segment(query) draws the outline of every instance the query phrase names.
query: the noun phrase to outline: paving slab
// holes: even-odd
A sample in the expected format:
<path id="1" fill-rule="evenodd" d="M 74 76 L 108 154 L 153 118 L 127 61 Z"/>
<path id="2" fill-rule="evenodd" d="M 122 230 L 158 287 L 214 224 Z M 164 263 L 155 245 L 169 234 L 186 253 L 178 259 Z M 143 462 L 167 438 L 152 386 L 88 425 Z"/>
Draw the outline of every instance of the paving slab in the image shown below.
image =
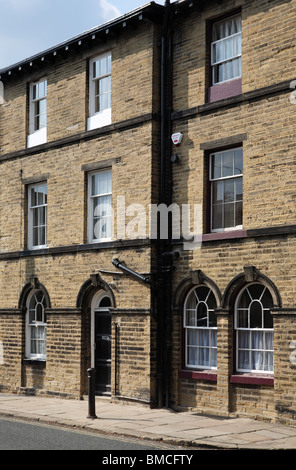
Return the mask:
<path id="1" fill-rule="evenodd" d="M 113 403 L 109 400 L 96 400 L 96 411 L 97 419 L 88 419 L 88 400 L 73 400 L 58 398 L 0 394 L 0 415 L 23 419 L 27 419 L 71 427 L 77 427 L 107 434 L 150 439 L 155 441 L 176 442 L 180 445 L 187 446 L 205 447 L 219 449 L 296 449 L 296 427 L 290 427 L 279 424 L 245 418 L 235 418 L 211 417 L 192 412 L 179 412 L 169 409 L 151 409 L 146 406 L 117 403 Z"/>

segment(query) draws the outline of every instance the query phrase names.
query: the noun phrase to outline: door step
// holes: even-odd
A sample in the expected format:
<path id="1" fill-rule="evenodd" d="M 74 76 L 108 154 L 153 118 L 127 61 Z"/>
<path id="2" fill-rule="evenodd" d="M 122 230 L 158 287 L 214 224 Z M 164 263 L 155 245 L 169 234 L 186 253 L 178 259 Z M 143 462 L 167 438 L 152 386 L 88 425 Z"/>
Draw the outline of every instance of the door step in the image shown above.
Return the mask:
<path id="1" fill-rule="evenodd" d="M 36 389 L 32 387 L 20 387 L 18 390 L 17 394 L 19 395 L 34 396 L 36 395 Z"/>

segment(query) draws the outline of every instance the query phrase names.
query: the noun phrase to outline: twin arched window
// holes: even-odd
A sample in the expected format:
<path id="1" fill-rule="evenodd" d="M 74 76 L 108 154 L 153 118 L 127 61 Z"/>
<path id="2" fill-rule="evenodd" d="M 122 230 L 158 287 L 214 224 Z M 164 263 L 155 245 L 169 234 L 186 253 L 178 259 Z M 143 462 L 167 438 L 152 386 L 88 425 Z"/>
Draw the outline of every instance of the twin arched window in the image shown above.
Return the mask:
<path id="1" fill-rule="evenodd" d="M 274 347 L 273 342 L 273 321 L 270 310 L 273 306 L 272 296 L 267 287 L 260 283 L 252 283 L 242 288 L 236 299 L 234 312 L 235 348 L 236 370 L 240 372 L 252 372 L 269 373 L 273 372 Z M 185 300 L 184 309 L 185 350 L 185 367 L 195 369 L 217 369 L 217 323 L 215 311 L 217 306 L 215 296 L 212 290 L 206 285 L 200 285 L 190 290 Z"/>

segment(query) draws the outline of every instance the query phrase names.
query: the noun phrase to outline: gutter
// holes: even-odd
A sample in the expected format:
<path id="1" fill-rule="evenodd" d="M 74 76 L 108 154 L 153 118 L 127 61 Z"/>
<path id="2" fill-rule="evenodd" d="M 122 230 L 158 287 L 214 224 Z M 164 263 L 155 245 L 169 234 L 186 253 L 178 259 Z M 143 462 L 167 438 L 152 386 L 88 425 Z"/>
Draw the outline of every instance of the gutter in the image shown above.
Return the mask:
<path id="1" fill-rule="evenodd" d="M 90 47 L 98 40 L 104 42 L 118 34 L 129 26 L 139 22 L 149 21 L 160 22 L 163 14 L 163 6 L 159 5 L 152 1 L 136 9 L 99 26 L 97 26 L 45 50 L 9 66 L 0 69 L 0 80 L 17 75 L 22 72 L 29 71 L 38 67 L 38 71 L 48 61 L 54 60 L 56 56 L 70 53 L 75 47 L 78 51 L 85 46 Z"/>

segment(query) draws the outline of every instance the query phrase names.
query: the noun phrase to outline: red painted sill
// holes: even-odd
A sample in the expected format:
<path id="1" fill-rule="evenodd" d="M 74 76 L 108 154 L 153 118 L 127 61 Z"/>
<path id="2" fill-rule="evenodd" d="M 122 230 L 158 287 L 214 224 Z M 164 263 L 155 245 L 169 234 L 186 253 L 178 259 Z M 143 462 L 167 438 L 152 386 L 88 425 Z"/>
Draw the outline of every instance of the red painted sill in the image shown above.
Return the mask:
<path id="1" fill-rule="evenodd" d="M 273 386 L 274 384 L 274 377 L 272 376 L 268 376 L 245 374 L 235 374 L 230 376 L 230 383 L 243 384 L 260 385 L 264 385 Z"/>
<path id="2" fill-rule="evenodd" d="M 192 379 L 199 380 L 204 380 L 217 382 L 217 374 L 216 372 L 204 370 L 205 371 L 199 371 L 182 370 L 180 371 L 179 372 L 179 377 L 182 378 Z"/>
<path id="3" fill-rule="evenodd" d="M 240 95 L 242 92 L 241 78 L 240 78 L 232 80 L 212 86 L 208 89 L 208 102 L 213 102 L 229 98 L 233 96 Z"/>

